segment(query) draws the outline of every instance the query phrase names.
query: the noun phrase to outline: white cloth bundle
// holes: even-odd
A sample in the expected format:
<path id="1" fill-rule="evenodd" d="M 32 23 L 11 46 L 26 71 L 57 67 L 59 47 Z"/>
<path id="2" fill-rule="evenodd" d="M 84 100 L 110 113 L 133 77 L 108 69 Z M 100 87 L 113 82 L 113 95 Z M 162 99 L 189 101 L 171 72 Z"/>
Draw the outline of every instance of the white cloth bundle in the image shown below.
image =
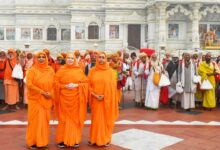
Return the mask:
<path id="1" fill-rule="evenodd" d="M 171 98 L 177 93 L 175 89 L 170 86 L 169 87 L 169 91 L 168 89 L 169 93 L 169 96 L 167 97 Z"/>
<path id="2" fill-rule="evenodd" d="M 22 68 L 20 64 L 16 64 L 14 68 L 13 69 L 12 73 L 12 77 L 16 79 L 23 79 L 23 72 Z"/>
<path id="3" fill-rule="evenodd" d="M 201 85 L 201 76 L 197 75 L 194 75 L 193 78 L 193 83 L 197 83 L 196 84 L 200 83 Z"/>
<path id="4" fill-rule="evenodd" d="M 183 87 L 181 82 L 178 82 L 176 85 L 176 92 L 180 94 L 183 93 Z"/>
<path id="5" fill-rule="evenodd" d="M 170 85 L 170 81 L 168 77 L 164 74 L 161 74 L 161 79 L 160 77 L 159 85 L 160 87 L 169 86 Z"/>
<path id="6" fill-rule="evenodd" d="M 209 80 L 207 79 L 203 81 L 201 85 L 200 89 L 205 90 L 212 90 L 213 88 L 213 87 Z"/>

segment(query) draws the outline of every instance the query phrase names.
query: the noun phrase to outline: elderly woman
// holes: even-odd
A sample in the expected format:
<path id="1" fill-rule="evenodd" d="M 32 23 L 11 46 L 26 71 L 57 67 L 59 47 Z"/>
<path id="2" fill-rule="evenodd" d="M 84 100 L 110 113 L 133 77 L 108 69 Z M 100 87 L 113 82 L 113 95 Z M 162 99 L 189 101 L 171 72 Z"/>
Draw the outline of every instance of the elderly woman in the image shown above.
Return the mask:
<path id="1" fill-rule="evenodd" d="M 82 130 L 84 123 L 86 115 L 87 108 L 88 92 L 88 82 L 87 78 L 82 70 L 78 64 L 76 58 L 73 53 L 69 53 L 67 56 L 65 65 L 59 69 L 55 76 L 55 89 L 56 97 L 55 106 L 58 117 L 59 122 L 56 133 L 56 142 L 58 143 L 58 147 L 62 148 L 67 146 L 72 147 L 79 147 L 79 143 L 81 142 L 82 134 Z"/>
<path id="2" fill-rule="evenodd" d="M 26 137 L 26 143 L 31 149 L 35 149 L 37 147 L 44 147 L 48 145 L 49 141 L 49 125 L 52 103 L 53 91 L 54 79 L 54 75 L 55 75 L 53 70 L 48 64 L 48 60 L 47 55 L 43 52 L 37 52 L 35 60 L 36 58 L 35 63 L 31 69 L 28 72 L 26 79 L 26 84 L 28 91 L 27 90 L 28 104 L 28 123 Z"/>
<path id="3" fill-rule="evenodd" d="M 156 53 L 151 56 L 151 64 L 150 71 L 147 83 L 146 94 L 145 103 L 145 107 L 152 109 L 158 109 L 159 105 L 160 89 L 160 87 L 154 82 L 155 74 L 161 74 L 163 71 L 163 67 L 161 63 L 160 64 L 158 56 Z"/>
<path id="4" fill-rule="evenodd" d="M 118 113 L 119 109 L 118 105 L 117 88 L 115 76 L 112 69 L 109 66 L 106 55 L 104 52 L 100 52 L 97 57 L 96 64 L 96 66 L 91 69 L 88 76 L 89 80 L 90 88 L 90 104 L 92 116 L 91 119 L 90 140 L 89 145 L 91 145 L 95 144 L 98 146 L 109 146 L 111 141 L 112 133 L 114 127 L 114 123 L 118 117 Z"/>

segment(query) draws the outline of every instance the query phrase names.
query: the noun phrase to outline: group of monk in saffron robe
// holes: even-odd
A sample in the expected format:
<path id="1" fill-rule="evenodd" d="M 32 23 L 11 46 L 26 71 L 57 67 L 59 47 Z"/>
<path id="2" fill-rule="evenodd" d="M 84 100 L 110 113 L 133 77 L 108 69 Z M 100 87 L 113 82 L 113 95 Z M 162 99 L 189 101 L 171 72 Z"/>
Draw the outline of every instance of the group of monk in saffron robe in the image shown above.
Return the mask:
<path id="1" fill-rule="evenodd" d="M 66 56 L 65 64 L 60 67 L 56 73 L 55 73 L 53 68 L 49 64 L 49 60 L 46 53 L 40 50 L 35 56 L 33 66 L 28 71 L 26 79 L 28 106 L 28 124 L 26 138 L 27 145 L 32 149 L 39 147 L 47 147 L 49 142 L 49 124 L 52 105 L 53 106 L 55 115 L 58 120 L 58 125 L 56 131 L 56 141 L 59 148 L 68 147 L 78 147 L 82 139 L 82 132 L 87 111 L 87 103 L 90 106 L 92 115 L 91 120 L 90 139 L 88 143 L 90 145 L 105 146 L 109 146 L 111 142 L 111 138 L 115 122 L 119 113 L 119 107 L 118 109 L 119 100 L 117 92 L 117 83 L 113 71 L 109 65 L 106 54 L 103 52 L 97 52 L 95 59 L 96 59 L 95 66 L 89 70 L 88 78 L 84 73 L 83 65 L 77 57 L 78 52 L 77 51 L 69 53 Z"/>
<path id="2" fill-rule="evenodd" d="M 165 58 L 161 61 L 157 53 L 148 56 L 144 53 L 140 53 L 139 59 L 136 59 L 136 53 L 132 53 L 129 60 L 129 53 L 119 51 L 113 54 L 105 54 L 104 52 L 92 51 L 88 51 L 83 55 L 79 50 L 69 53 L 60 53 L 55 61 L 50 55 L 50 51 L 46 49 L 35 54 L 28 52 L 26 54 L 17 52 L 13 49 L 9 49 L 7 53 L 0 51 L 0 81 L 5 82 L 0 84 L 0 93 L 0 100 L 5 99 L 6 106 L 2 109 L 9 109 L 14 105 L 17 110 L 19 101 L 20 89 L 19 82 L 12 77 L 13 68 L 19 63 L 22 66 L 25 78 L 25 84 L 23 85 L 24 103 L 28 105 L 28 125 L 26 139 L 26 143 L 30 148 L 43 147 L 47 146 L 49 142 L 49 122 L 52 109 L 58 121 L 56 133 L 56 141 L 59 147 L 79 147 L 82 136 L 83 125 L 86 118 L 87 108 L 89 106 L 91 110 L 91 124 L 89 145 L 109 146 L 114 125 L 119 113 L 119 105 L 122 98 L 123 86 L 126 89 L 134 88 L 134 100 L 137 107 L 144 106 L 149 109 L 158 109 L 161 104 L 165 105 L 171 102 L 181 100 L 181 106 L 184 110 L 189 111 L 195 108 L 195 103 L 201 101 L 204 108 L 208 110 L 216 107 L 216 100 L 220 101 L 220 74 L 220 55 L 214 62 L 209 52 L 200 59 L 197 53 L 191 55 L 189 52 L 185 52 L 181 59 L 179 55 L 167 53 Z M 198 74 L 201 78 L 201 82 L 208 80 L 214 89 L 211 90 L 201 90 L 199 86 L 194 83 L 193 77 Z M 154 83 L 154 78 L 155 74 L 166 75 L 171 83 L 169 86 L 160 87 Z M 175 93 L 170 99 L 169 94 L 171 87 L 175 92 L 178 81 L 183 85 L 183 93 Z"/>

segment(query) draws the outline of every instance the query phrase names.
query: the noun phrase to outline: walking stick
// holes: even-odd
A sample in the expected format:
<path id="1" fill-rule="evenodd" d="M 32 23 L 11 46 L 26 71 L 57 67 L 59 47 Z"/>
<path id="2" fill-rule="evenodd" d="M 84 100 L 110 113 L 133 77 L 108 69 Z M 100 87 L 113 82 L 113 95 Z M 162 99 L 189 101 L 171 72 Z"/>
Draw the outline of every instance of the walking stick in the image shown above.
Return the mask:
<path id="1" fill-rule="evenodd" d="M 125 106 L 125 102 L 124 99 L 125 101 L 124 96 L 124 91 L 122 86 L 122 110 Z"/>
<path id="2" fill-rule="evenodd" d="M 141 96 L 141 101 L 140 105 L 141 107 L 143 102 L 142 97 L 142 75 L 141 77 L 141 90 L 140 95 L 141 93 L 140 98 Z"/>

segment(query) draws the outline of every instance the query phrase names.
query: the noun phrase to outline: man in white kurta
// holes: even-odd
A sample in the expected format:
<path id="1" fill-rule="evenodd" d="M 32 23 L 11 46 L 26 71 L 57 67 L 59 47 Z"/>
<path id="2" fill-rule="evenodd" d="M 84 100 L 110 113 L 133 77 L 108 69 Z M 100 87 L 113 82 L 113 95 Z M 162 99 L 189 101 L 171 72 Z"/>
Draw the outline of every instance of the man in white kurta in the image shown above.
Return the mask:
<path id="1" fill-rule="evenodd" d="M 193 108 L 195 108 L 195 100 L 196 84 L 193 83 L 193 77 L 195 74 L 195 67 L 191 60 L 190 55 L 189 53 L 185 53 L 184 56 L 184 60 L 182 64 L 180 66 L 180 80 L 183 87 L 183 93 L 181 95 L 181 105 L 182 109 L 189 111 Z"/>
<path id="2" fill-rule="evenodd" d="M 147 81 L 147 75 L 149 71 L 149 63 L 147 61 L 147 55 L 145 53 L 141 53 L 139 57 L 141 59 L 137 61 L 134 66 L 133 70 L 135 86 L 135 100 L 136 106 L 142 106 L 144 104 L 145 94 L 146 87 Z"/>
<path id="3" fill-rule="evenodd" d="M 157 54 L 153 54 L 151 57 L 151 64 L 150 71 L 147 83 L 146 94 L 145 103 L 145 107 L 152 109 L 158 109 L 159 105 L 160 89 L 160 87 L 159 86 L 154 84 L 153 81 L 153 77 L 155 72 L 160 73 L 160 75 L 163 71 L 163 67 L 161 63 L 159 62 Z"/>

